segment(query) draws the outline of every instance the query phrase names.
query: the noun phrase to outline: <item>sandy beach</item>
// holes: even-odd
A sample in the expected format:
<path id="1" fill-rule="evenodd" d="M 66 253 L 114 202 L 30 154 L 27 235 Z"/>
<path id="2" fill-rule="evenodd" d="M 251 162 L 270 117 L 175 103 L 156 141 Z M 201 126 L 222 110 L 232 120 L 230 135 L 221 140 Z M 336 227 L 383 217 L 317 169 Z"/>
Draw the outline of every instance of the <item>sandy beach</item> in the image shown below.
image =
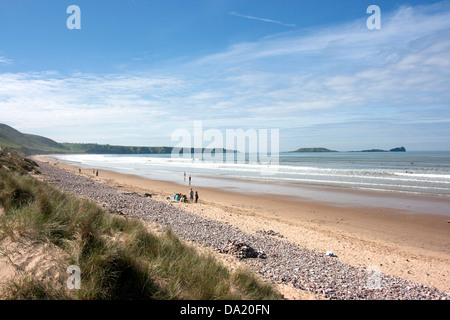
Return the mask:
<path id="1" fill-rule="evenodd" d="M 92 169 L 81 169 L 81 174 L 94 180 L 114 187 L 124 192 L 151 193 L 153 199 L 165 202 L 168 196 L 172 199 L 174 194 L 179 193 L 189 195 L 190 188 L 199 193 L 199 203 L 175 203 L 182 208 L 197 215 L 233 225 L 246 232 L 251 233 L 271 230 L 286 240 L 308 249 L 325 253 L 331 250 L 342 263 L 361 268 L 375 266 L 384 274 L 402 278 L 450 293 L 450 228 L 449 217 L 444 215 L 410 214 L 390 209 L 378 209 L 371 207 L 346 207 L 316 202 L 302 201 L 296 198 L 284 196 L 245 194 L 211 188 L 196 187 L 194 181 L 191 187 L 181 179 L 180 184 L 151 180 L 137 176 L 102 170 L 97 177 Z M 47 156 L 35 156 L 36 160 L 47 162 L 72 173 L 79 174 L 79 168 L 53 159 Z M 292 291 L 290 298 L 313 299 L 318 297 L 298 294 Z M 407 196 L 400 196 L 402 201 L 408 201 Z M 346 189 L 339 192 L 351 192 Z"/>

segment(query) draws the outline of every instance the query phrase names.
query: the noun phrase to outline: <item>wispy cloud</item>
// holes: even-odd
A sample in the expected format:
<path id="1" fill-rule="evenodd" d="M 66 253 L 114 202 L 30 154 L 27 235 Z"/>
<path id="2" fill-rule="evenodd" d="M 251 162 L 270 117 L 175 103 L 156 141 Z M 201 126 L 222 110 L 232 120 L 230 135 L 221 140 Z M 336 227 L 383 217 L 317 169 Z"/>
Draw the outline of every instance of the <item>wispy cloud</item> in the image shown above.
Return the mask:
<path id="1" fill-rule="evenodd" d="M 234 11 L 229 13 L 231 15 L 243 18 L 254 20 L 266 22 L 278 24 L 283 26 L 292 27 L 296 27 L 296 25 L 294 24 L 287 24 L 280 21 L 270 19 L 262 18 L 246 15 L 240 14 Z"/>
<path id="2" fill-rule="evenodd" d="M 383 15 L 383 28 L 378 33 L 367 29 L 364 20 L 360 20 L 316 30 L 307 34 L 289 34 L 263 39 L 259 41 L 236 44 L 223 52 L 205 57 L 197 61 L 197 67 L 216 68 L 213 66 L 228 67 L 237 88 L 245 88 L 245 95 L 252 98 L 248 100 L 247 107 L 268 115 L 283 110 L 288 113 L 309 110 L 328 110 L 332 109 L 347 110 L 357 107 L 370 117 L 371 107 L 386 106 L 403 109 L 422 108 L 424 113 L 429 105 L 448 106 L 450 94 L 446 88 L 450 86 L 450 71 L 448 67 L 450 62 L 450 7 L 432 6 L 430 7 L 404 7 L 393 13 Z"/>
<path id="3" fill-rule="evenodd" d="M 148 133 L 158 129 L 160 125 L 166 125 L 162 120 L 170 118 L 173 111 L 172 95 L 179 95 L 178 91 L 183 91 L 185 86 L 180 80 L 162 76 L 139 74 L 110 74 L 104 75 L 82 74 L 61 75 L 53 72 L 31 72 L 18 74 L 8 73 L 0 74 L 0 107 L 1 121 L 16 125 L 20 128 L 34 132 L 38 130 L 48 130 L 59 132 L 53 138 L 62 141 L 93 141 L 99 136 L 109 135 L 109 139 L 116 139 L 126 131 L 135 130 Z M 75 132 L 79 132 L 71 136 Z"/>
<path id="4" fill-rule="evenodd" d="M 278 127 L 292 135 L 324 142 L 333 135 L 343 147 L 327 145 L 332 148 L 347 150 L 357 147 L 342 145 L 354 141 L 356 135 L 362 140 L 378 135 L 389 141 L 397 135 L 403 139 L 420 140 L 426 135 L 427 139 L 441 145 L 450 143 L 450 90 L 450 5 L 440 6 L 404 7 L 390 14 L 384 12 L 382 30 L 367 30 L 364 19 L 301 33 L 291 32 L 252 42 L 238 43 L 221 52 L 152 72 L 97 75 L 93 74 L 78 74 L 64 75 L 49 73 L 0 74 L 0 112 L 2 120 L 36 132 L 35 128 L 54 128 L 59 141 L 68 140 L 73 132 L 82 132 L 82 136 L 72 136 L 72 141 L 93 141 L 88 137 L 105 137 L 105 143 L 123 139 L 117 143 L 170 144 L 170 131 L 180 127 L 190 127 L 192 120 L 204 119 L 204 124 L 218 128 L 244 127 Z M 132 135 L 134 143 L 125 139 Z M 135 136 L 137 131 L 141 135 L 140 140 Z"/>
<path id="5" fill-rule="evenodd" d="M 5 65 L 9 65 L 12 64 L 13 61 L 12 60 L 7 58 L 3 56 L 0 56 L 0 66 L 1 64 Z"/>

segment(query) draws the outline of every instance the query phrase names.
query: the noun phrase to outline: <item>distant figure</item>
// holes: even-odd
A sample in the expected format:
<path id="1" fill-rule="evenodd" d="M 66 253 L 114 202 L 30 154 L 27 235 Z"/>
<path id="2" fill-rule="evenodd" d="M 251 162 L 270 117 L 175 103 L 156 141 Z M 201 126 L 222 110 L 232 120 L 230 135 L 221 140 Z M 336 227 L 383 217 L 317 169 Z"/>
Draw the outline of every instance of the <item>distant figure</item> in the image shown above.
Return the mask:
<path id="1" fill-rule="evenodd" d="M 96 172 L 96 176 L 98 176 L 98 169 Z"/>
<path id="2" fill-rule="evenodd" d="M 93 174 L 95 174 L 95 169 L 93 169 Z"/>
<path id="3" fill-rule="evenodd" d="M 79 173 L 81 173 L 81 169 L 79 169 Z"/>
<path id="4" fill-rule="evenodd" d="M 191 175 L 189 175 L 189 185 L 191 185 Z"/>
<path id="5" fill-rule="evenodd" d="M 198 201 L 199 195 L 198 197 L 198 193 L 196 190 L 195 195 L 195 203 L 199 202 Z"/>
<path id="6" fill-rule="evenodd" d="M 193 201 L 194 197 L 194 193 L 191 187 L 190 194 L 190 200 Z"/>
<path id="7" fill-rule="evenodd" d="M 184 172 L 184 181 L 186 181 L 186 172 Z"/>

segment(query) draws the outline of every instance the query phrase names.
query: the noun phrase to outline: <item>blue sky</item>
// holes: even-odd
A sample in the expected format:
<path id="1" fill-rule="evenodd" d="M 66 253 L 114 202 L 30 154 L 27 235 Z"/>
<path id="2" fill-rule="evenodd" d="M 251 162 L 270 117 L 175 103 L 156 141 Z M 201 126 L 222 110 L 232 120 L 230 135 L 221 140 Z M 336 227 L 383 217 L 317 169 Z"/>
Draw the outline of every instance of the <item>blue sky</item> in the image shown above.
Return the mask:
<path id="1" fill-rule="evenodd" d="M 374 148 L 386 149 L 403 145 L 409 150 L 450 150 L 450 1 L 343 1 L 193 0 L 189 1 L 107 0 L 0 0 L 0 121 L 25 132 L 43 135 L 60 142 L 92 142 L 129 145 L 174 145 L 170 134 L 181 127 L 192 131 L 194 120 L 202 120 L 204 129 L 280 129 L 280 151 L 306 147 L 326 147 L 341 151 Z M 67 7 L 74 4 L 81 8 L 81 30 L 70 30 L 66 27 Z M 366 8 L 373 3 L 381 8 L 381 30 L 368 30 Z"/>

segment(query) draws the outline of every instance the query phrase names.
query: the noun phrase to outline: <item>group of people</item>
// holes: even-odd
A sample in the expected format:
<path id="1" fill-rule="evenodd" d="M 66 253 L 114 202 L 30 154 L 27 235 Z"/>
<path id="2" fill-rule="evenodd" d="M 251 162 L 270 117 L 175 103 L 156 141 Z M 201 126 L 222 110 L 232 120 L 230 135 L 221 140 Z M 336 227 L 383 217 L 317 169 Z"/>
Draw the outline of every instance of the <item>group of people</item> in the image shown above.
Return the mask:
<path id="1" fill-rule="evenodd" d="M 193 201 L 194 197 L 194 193 L 191 187 L 190 194 L 190 200 Z M 195 191 L 195 203 L 199 202 L 198 201 L 198 191 Z"/>
<path id="2" fill-rule="evenodd" d="M 191 187 L 190 194 L 190 201 L 197 203 L 198 201 L 199 196 L 198 195 L 198 191 L 195 191 L 195 202 L 194 199 L 194 192 L 192 188 Z M 174 196 L 175 201 L 176 200 L 179 200 L 181 202 L 187 202 L 187 196 L 180 193 L 179 193 Z"/>
<path id="3" fill-rule="evenodd" d="M 95 175 L 98 176 L 98 169 L 96 172 L 95 169 L 93 169 L 93 173 L 97 174 Z"/>
<path id="4" fill-rule="evenodd" d="M 93 169 L 93 175 L 94 173 L 97 177 L 98 175 L 98 169 L 96 172 L 95 169 Z M 82 172 L 80 168 L 79 167 L 79 171 L 80 175 L 81 173 Z"/>

